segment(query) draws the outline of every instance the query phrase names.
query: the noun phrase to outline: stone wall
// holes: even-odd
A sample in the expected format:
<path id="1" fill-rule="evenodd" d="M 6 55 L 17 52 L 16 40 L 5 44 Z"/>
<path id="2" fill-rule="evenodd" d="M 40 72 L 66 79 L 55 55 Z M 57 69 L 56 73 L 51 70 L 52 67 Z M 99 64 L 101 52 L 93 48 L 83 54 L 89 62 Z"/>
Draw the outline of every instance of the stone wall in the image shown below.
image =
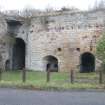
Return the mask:
<path id="1" fill-rule="evenodd" d="M 5 44 L 7 31 L 7 25 L 5 20 L 2 14 L 0 12 L 0 68 L 4 69 L 5 67 L 5 62 L 8 57 L 7 45 Z"/>
<path id="2" fill-rule="evenodd" d="M 56 12 L 45 14 L 44 13 L 41 15 L 33 17 L 29 20 L 31 20 L 29 25 L 28 26 L 25 20 L 20 27 L 19 27 L 17 35 L 16 34 L 15 38 L 19 38 L 23 39 L 26 45 L 26 50 L 25 67 L 30 70 L 45 71 L 46 69 L 45 65 L 44 64 L 44 57 L 49 56 L 53 56 L 57 58 L 58 60 L 59 71 L 68 71 L 72 69 L 76 69 L 80 63 L 81 62 L 80 59 L 81 54 L 85 53 L 86 52 L 90 52 L 91 54 L 95 54 L 95 48 L 98 37 L 99 38 L 103 31 L 105 26 L 105 10 L 96 10 L 98 11 L 80 12 L 72 12 L 68 11 L 62 12 Z"/>

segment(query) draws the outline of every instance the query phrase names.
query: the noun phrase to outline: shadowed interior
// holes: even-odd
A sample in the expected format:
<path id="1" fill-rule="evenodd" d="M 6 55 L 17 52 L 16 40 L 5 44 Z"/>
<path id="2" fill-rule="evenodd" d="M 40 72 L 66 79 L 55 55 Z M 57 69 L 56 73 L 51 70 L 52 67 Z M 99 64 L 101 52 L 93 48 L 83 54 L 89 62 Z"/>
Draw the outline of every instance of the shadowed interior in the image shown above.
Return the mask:
<path id="1" fill-rule="evenodd" d="M 93 54 L 87 52 L 87 53 L 82 54 L 81 57 L 81 61 L 80 72 L 94 72 L 95 70 L 95 58 Z"/>
<path id="2" fill-rule="evenodd" d="M 12 64 L 13 68 L 14 69 L 23 69 L 25 66 L 25 43 L 22 39 L 18 38 L 16 38 L 16 42 L 13 47 L 13 66 Z"/>

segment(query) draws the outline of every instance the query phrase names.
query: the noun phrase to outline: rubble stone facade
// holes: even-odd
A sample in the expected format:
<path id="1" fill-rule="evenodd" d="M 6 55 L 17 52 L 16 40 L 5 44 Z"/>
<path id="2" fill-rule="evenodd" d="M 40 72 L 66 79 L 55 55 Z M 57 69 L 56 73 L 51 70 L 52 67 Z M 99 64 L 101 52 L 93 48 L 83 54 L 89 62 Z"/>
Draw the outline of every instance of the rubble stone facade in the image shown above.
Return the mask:
<path id="1" fill-rule="evenodd" d="M 64 11 L 55 12 L 44 14 L 40 14 L 29 19 L 28 20 L 20 17 L 16 18 L 17 17 L 10 17 L 8 16 L 4 18 L 0 19 L 0 34 L 4 35 L 5 36 L 9 36 L 10 39 L 14 39 L 5 45 L 6 50 L 2 53 L 3 59 L 4 68 L 7 69 L 20 69 L 25 68 L 29 70 L 42 71 L 46 71 L 49 67 L 50 65 L 50 69 L 61 72 L 64 71 L 68 71 L 72 69 L 75 70 L 79 68 L 81 72 L 86 72 L 82 70 L 91 71 L 95 71 L 96 69 L 97 61 L 95 57 L 95 53 L 96 43 L 98 39 L 102 34 L 104 30 L 105 26 L 105 10 L 97 10 L 95 11 L 88 11 L 83 12 L 79 11 L 80 12 Z M 3 23 L 1 22 L 4 21 Z"/>

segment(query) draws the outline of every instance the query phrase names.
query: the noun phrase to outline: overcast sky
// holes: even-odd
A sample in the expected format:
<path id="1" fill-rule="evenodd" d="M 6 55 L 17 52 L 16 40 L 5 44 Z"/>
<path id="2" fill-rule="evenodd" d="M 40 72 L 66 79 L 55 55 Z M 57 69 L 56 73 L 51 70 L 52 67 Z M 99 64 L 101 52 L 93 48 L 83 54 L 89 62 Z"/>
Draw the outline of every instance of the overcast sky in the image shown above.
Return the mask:
<path id="1" fill-rule="evenodd" d="M 44 9 L 48 7 L 52 7 L 56 9 L 58 9 L 64 6 L 71 7 L 71 6 L 76 7 L 82 10 L 85 10 L 91 7 L 92 7 L 96 0 L 0 0 L 0 8 L 3 10 L 9 10 L 18 9 L 20 10 L 26 7 L 30 7 L 38 9 Z M 101 0 L 97 0 L 98 2 Z"/>

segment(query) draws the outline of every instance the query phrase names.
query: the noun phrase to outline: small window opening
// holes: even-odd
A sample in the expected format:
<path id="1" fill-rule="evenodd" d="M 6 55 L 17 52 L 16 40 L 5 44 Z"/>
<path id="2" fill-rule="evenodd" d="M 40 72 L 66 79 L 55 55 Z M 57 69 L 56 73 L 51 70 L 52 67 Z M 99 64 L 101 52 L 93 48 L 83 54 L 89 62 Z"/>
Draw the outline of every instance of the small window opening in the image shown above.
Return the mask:
<path id="1" fill-rule="evenodd" d="M 58 51 L 62 51 L 62 49 L 60 48 L 58 48 Z"/>
<path id="2" fill-rule="evenodd" d="M 80 51 L 80 48 L 76 48 L 77 51 Z"/>

